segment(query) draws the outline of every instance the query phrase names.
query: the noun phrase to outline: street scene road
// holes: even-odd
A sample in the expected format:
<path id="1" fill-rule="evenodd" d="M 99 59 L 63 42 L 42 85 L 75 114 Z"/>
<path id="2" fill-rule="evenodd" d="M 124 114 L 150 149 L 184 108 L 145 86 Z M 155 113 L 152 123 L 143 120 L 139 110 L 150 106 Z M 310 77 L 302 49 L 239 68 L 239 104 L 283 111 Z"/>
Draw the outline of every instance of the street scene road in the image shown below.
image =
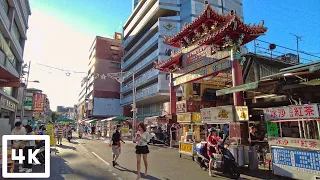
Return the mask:
<path id="1" fill-rule="evenodd" d="M 88 179 L 86 178 L 95 179 L 107 179 L 128 180 L 136 178 L 136 168 L 135 145 L 130 141 L 126 141 L 126 144 L 122 145 L 121 155 L 118 161 L 119 166 L 112 167 L 112 150 L 108 145 L 110 140 L 106 139 L 102 140 L 92 139 L 89 137 L 84 137 L 81 139 L 73 139 L 71 143 L 65 141 L 62 146 L 57 146 L 58 154 L 63 160 L 66 167 L 66 171 L 62 172 L 62 176 L 66 179 Z M 149 145 L 150 153 L 148 156 L 149 166 L 149 174 L 147 178 L 142 175 L 142 179 L 167 180 L 174 180 L 179 179 L 190 180 L 199 179 L 203 180 L 210 179 L 230 179 L 219 174 L 212 177 L 208 177 L 208 172 L 200 169 L 196 162 L 193 162 L 191 158 L 186 156 L 179 157 L 178 150 L 166 147 Z M 267 179 L 265 178 L 257 178 L 245 175 L 241 175 L 242 179 Z M 142 172 L 144 172 L 143 164 L 142 166 Z"/>

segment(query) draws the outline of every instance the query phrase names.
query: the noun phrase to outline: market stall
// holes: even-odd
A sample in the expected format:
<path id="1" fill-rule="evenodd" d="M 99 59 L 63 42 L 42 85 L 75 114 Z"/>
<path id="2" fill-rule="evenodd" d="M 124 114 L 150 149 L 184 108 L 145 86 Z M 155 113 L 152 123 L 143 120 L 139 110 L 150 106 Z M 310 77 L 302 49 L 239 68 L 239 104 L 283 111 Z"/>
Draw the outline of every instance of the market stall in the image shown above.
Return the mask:
<path id="1" fill-rule="evenodd" d="M 267 138 L 271 150 L 272 160 L 272 169 L 274 174 L 281 176 L 297 179 L 320 179 L 320 143 L 319 124 L 320 120 L 319 113 L 319 104 L 308 104 L 304 105 L 299 105 L 280 107 L 264 108 L 264 117 L 269 123 L 270 128 L 268 133 L 273 135 Z"/>
<path id="2" fill-rule="evenodd" d="M 201 123 L 200 113 L 181 113 L 177 115 L 177 122 L 182 126 L 183 132 L 183 136 L 181 136 L 181 140 L 179 142 L 179 150 L 180 158 L 182 154 L 186 155 L 191 156 L 193 160 L 196 153 L 194 150 L 194 148 L 196 144 L 196 142 L 201 142 L 199 141 L 204 140 L 206 135 L 202 133 L 201 135 L 201 130 L 200 126 L 201 126 L 205 125 Z"/>
<path id="3" fill-rule="evenodd" d="M 202 123 L 204 123 L 208 126 L 210 127 L 211 126 L 216 125 L 216 128 L 220 128 L 222 132 L 223 132 L 222 128 L 229 125 L 229 137 L 235 140 L 235 143 L 232 143 L 229 147 L 229 149 L 232 153 L 236 159 L 237 162 L 239 166 L 241 166 L 245 165 L 245 155 L 244 151 L 246 146 L 242 144 L 241 139 L 241 131 L 240 124 L 249 120 L 248 110 L 248 106 L 237 106 L 229 105 L 227 106 L 221 106 L 201 109 L 201 115 Z M 221 134 L 220 137 L 224 138 L 224 133 L 221 137 Z"/>

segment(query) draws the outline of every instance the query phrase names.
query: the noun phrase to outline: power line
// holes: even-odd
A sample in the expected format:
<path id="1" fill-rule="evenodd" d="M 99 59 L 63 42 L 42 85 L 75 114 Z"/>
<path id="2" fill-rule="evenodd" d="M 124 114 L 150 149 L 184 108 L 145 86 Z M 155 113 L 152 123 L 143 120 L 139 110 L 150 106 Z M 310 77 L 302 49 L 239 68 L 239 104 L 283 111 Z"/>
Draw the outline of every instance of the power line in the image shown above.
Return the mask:
<path id="1" fill-rule="evenodd" d="M 54 69 L 62 71 L 71 73 L 86 74 L 87 72 L 76 71 L 65 69 L 60 68 L 47 65 L 38 63 L 35 64 L 46 67 L 52 69 Z"/>

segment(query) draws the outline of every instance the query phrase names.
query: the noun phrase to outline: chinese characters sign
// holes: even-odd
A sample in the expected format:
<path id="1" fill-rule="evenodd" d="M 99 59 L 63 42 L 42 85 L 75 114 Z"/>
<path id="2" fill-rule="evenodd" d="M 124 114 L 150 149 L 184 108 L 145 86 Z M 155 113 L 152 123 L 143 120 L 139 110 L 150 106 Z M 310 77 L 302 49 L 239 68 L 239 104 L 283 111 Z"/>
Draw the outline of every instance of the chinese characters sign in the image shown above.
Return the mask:
<path id="1" fill-rule="evenodd" d="M 177 114 L 177 121 L 178 123 L 185 122 L 191 123 L 191 113 L 179 113 L 181 114 Z"/>
<path id="2" fill-rule="evenodd" d="M 9 99 L 4 96 L 1 96 L 1 108 L 7 109 L 13 111 L 17 110 L 16 109 L 17 104 L 13 101 Z"/>
<path id="3" fill-rule="evenodd" d="M 230 69 L 232 64 L 230 60 L 222 60 L 201 68 L 195 71 L 189 73 L 182 76 L 180 76 L 174 79 L 174 86 L 176 86 L 182 84 L 200 79 L 206 76 L 218 73 L 224 70 Z"/>
<path id="4" fill-rule="evenodd" d="M 280 146 L 287 147 L 300 148 L 314 150 L 320 150 L 320 140 L 312 139 L 303 139 L 297 138 L 279 137 L 269 137 L 268 142 L 270 146 Z"/>
<path id="5" fill-rule="evenodd" d="M 207 108 L 201 109 L 201 114 L 202 122 L 205 123 L 226 123 L 233 122 L 234 120 L 234 115 L 233 106 L 221 106 L 217 107 Z"/>
<path id="6" fill-rule="evenodd" d="M 37 112 L 43 112 L 44 110 L 46 98 L 46 95 L 44 94 L 34 94 L 33 103 L 34 111 Z"/>
<path id="7" fill-rule="evenodd" d="M 290 167 L 291 172 L 289 173 L 294 174 L 298 173 L 298 171 L 302 172 L 315 174 L 320 175 L 320 151 L 312 151 L 300 150 L 292 149 L 276 148 L 272 148 L 271 153 L 272 151 L 272 161 L 274 166 L 282 168 Z"/>
<path id="8" fill-rule="evenodd" d="M 246 106 L 235 106 L 235 109 L 237 121 L 248 121 L 249 119 L 248 107 Z"/>
<path id="9" fill-rule="evenodd" d="M 268 137 L 278 137 L 279 135 L 279 131 L 277 122 L 268 121 L 266 122 L 267 126 L 267 129 Z"/>
<path id="10" fill-rule="evenodd" d="M 291 119 L 311 118 L 319 117 L 319 113 L 318 106 L 317 104 L 311 104 L 309 105 L 290 106 L 280 107 L 276 107 L 268 108 L 264 109 L 264 116 L 265 120 L 272 120 Z"/>

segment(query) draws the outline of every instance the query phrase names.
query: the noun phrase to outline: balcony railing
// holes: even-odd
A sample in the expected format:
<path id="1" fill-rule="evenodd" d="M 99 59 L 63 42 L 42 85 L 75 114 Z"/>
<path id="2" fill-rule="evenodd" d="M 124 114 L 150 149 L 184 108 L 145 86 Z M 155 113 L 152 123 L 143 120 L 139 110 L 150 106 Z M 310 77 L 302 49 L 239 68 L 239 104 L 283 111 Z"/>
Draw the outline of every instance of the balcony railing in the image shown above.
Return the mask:
<path id="1" fill-rule="evenodd" d="M 121 69 L 125 69 L 130 65 L 136 61 L 141 54 L 143 54 L 143 51 L 145 51 L 151 47 L 151 45 L 158 41 L 159 37 L 159 33 L 157 33 L 151 38 L 150 39 L 146 44 L 145 44 L 133 55 L 125 62 L 124 62 L 122 66 L 123 68 Z"/>
<path id="2" fill-rule="evenodd" d="M 151 69 L 147 71 L 139 76 L 135 79 L 135 83 L 136 87 L 138 87 L 143 84 L 151 80 L 153 78 L 151 77 L 157 76 L 159 71 L 155 69 Z M 122 93 L 124 93 L 130 90 L 132 90 L 132 81 L 131 81 L 124 85 L 124 87 L 122 89 Z"/>
<path id="3" fill-rule="evenodd" d="M 157 50 L 155 51 L 149 55 L 143 60 L 140 62 L 135 66 L 131 69 L 129 70 L 132 72 L 138 73 L 140 71 L 149 64 L 152 63 L 153 63 L 153 62 L 157 57 Z M 125 77 L 125 80 L 129 78 L 131 78 L 132 75 L 128 75 L 130 76 Z"/>
<path id="4" fill-rule="evenodd" d="M 152 85 L 142 89 L 138 90 L 136 94 L 136 101 L 137 101 L 156 95 L 158 92 L 158 84 L 154 84 Z M 127 104 L 133 101 L 132 97 L 133 98 L 132 94 L 131 94 L 127 96 L 125 96 L 125 97 L 121 99 L 121 104 Z"/>

